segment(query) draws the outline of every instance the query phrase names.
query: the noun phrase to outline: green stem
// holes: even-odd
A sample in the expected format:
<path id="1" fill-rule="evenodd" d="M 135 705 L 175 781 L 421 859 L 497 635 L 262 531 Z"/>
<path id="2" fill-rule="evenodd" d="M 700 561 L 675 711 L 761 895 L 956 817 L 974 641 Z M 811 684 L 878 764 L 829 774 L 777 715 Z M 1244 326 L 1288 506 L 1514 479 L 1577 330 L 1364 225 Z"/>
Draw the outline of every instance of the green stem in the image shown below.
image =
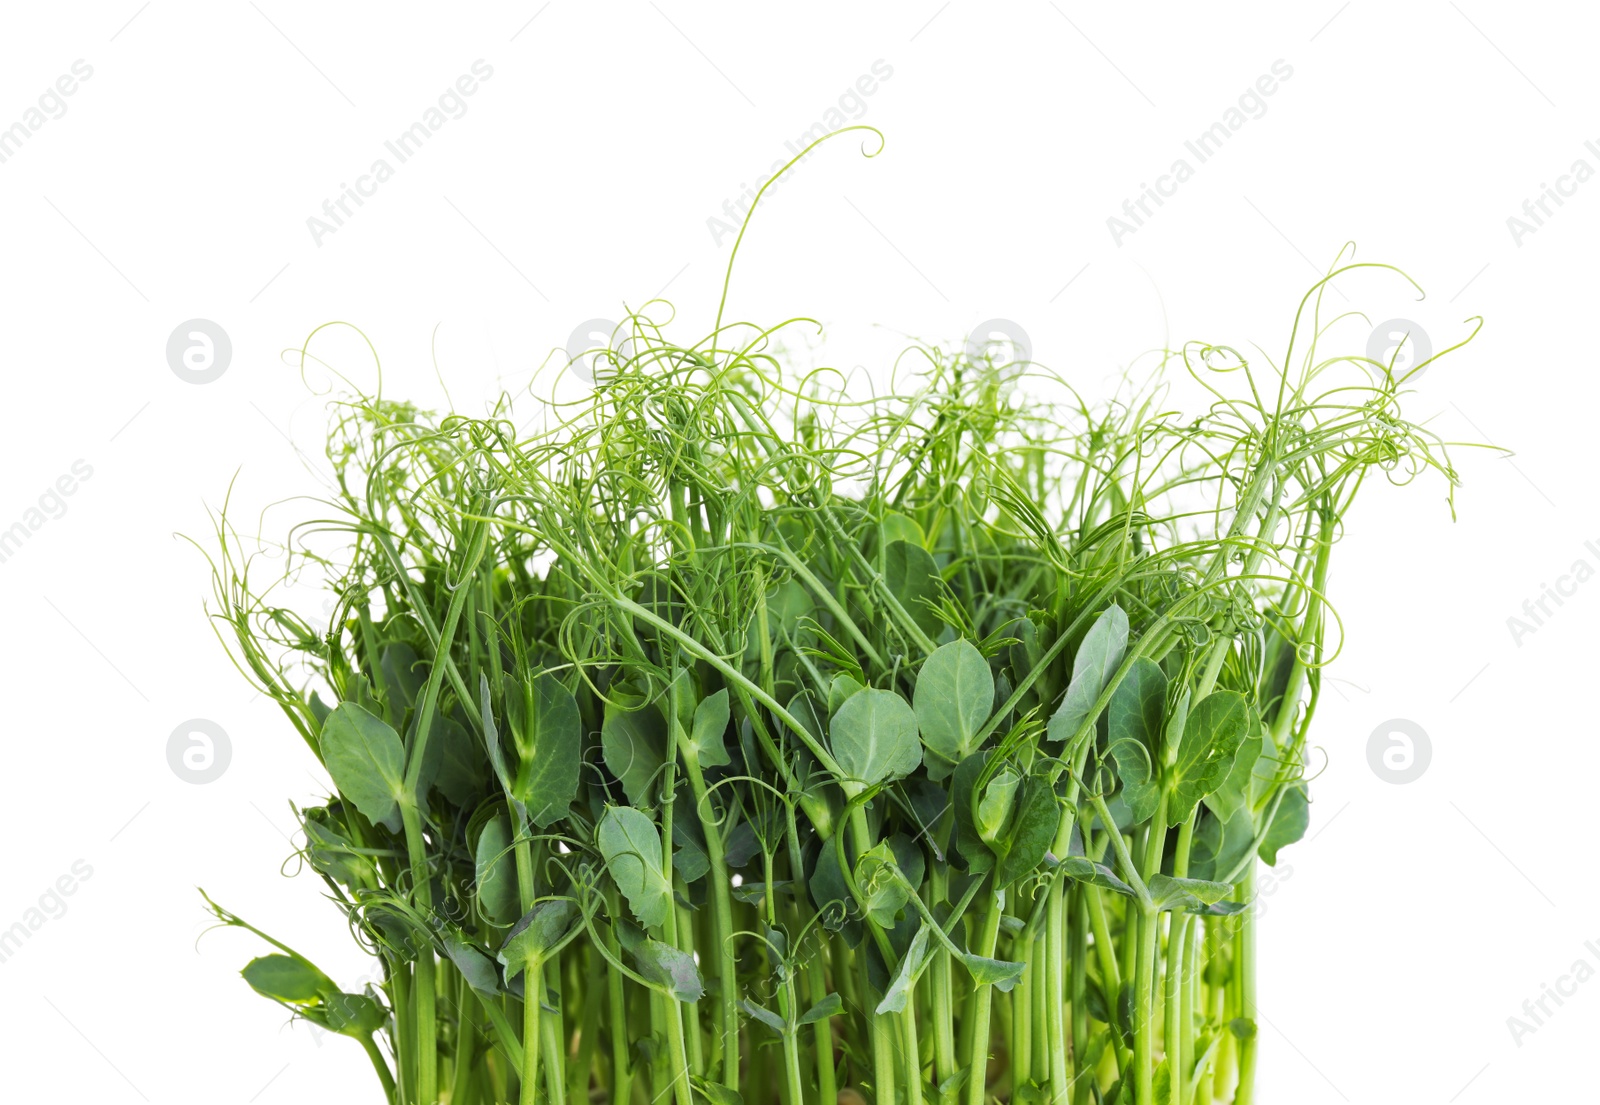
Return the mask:
<path id="1" fill-rule="evenodd" d="M 371 1035 L 360 1038 L 361 1045 L 368 1056 L 383 1086 L 386 1100 L 392 1103 L 395 1101 L 396 1087 L 395 1081 L 386 1062 Z"/>
<path id="2" fill-rule="evenodd" d="M 1251 1030 L 1239 1045 L 1238 1068 L 1238 1086 L 1233 1105 L 1249 1105 L 1253 1099 L 1258 1036 L 1256 994 L 1256 924 L 1254 907 L 1255 887 L 1255 866 L 1252 861 L 1239 885 L 1247 908 L 1239 914 L 1240 924 L 1235 970 L 1239 993 L 1240 1015 L 1250 1022 Z"/>
<path id="3" fill-rule="evenodd" d="M 620 893 L 613 883 L 605 891 L 608 915 L 614 920 L 606 927 L 605 941 L 608 952 L 607 961 L 607 994 L 609 1013 L 609 1029 L 612 1057 L 612 1101 L 617 1105 L 627 1105 L 631 1098 L 633 1075 L 629 1050 L 628 1012 L 622 974 L 615 964 L 620 961 L 621 953 L 615 919 L 621 916 L 621 904 Z"/>
<path id="4" fill-rule="evenodd" d="M 1181 1018 L 1181 998 L 1183 979 L 1184 947 L 1192 915 L 1185 913 L 1171 915 L 1165 960 L 1164 1003 L 1165 1052 L 1171 1080 L 1171 1105 L 1184 1105 L 1188 1081 L 1183 1072 L 1184 1037 L 1188 1034 Z"/>
<path id="5" fill-rule="evenodd" d="M 957 1072 L 957 1068 L 952 1001 L 951 955 L 942 945 L 934 950 L 930 971 L 932 998 L 934 1041 L 934 1065 L 936 1084 L 942 1085 Z M 930 895 L 934 903 L 945 902 L 948 898 L 948 870 L 943 864 L 935 863 L 930 870 Z"/>
<path id="6" fill-rule="evenodd" d="M 536 955 L 527 962 L 524 972 L 523 1023 L 523 1059 L 520 1072 L 521 1085 L 520 1094 L 520 1105 L 537 1105 L 538 1097 L 537 1091 L 539 1066 L 542 1049 L 540 1045 L 540 1025 L 541 1005 L 540 996 L 542 963 Z"/>
<path id="7" fill-rule="evenodd" d="M 968 1015 L 972 1028 L 969 1058 L 968 1091 L 967 1097 L 968 1105 L 984 1105 L 986 1091 L 990 1038 L 990 1002 L 992 985 L 984 984 L 976 986 L 970 998 Z M 977 955 L 991 959 L 995 954 L 1001 918 L 1004 909 L 1005 891 L 995 890 L 989 904 L 982 925 Z"/>
<path id="8" fill-rule="evenodd" d="M 1155 982 L 1157 945 L 1159 940 L 1159 915 L 1154 908 L 1142 902 L 1138 905 L 1138 953 L 1135 980 L 1134 1027 L 1135 1105 L 1155 1105 L 1153 1090 L 1153 1037 L 1155 1028 L 1152 1001 Z"/>
<path id="9" fill-rule="evenodd" d="M 463 980 L 460 987 L 453 1074 L 449 1100 L 452 1105 L 461 1105 L 467 1100 L 468 1086 L 474 1066 L 476 1037 L 478 1032 L 476 1013 L 479 1005 Z"/>

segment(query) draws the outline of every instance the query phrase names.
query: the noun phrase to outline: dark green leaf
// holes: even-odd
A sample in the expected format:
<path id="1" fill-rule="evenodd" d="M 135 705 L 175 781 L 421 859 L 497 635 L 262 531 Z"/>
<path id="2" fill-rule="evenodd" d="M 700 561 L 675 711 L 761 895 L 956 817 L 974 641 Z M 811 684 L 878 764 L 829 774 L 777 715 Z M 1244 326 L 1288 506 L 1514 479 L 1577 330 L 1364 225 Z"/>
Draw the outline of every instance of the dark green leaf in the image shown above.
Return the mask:
<path id="1" fill-rule="evenodd" d="M 486 675 L 480 673 L 480 701 L 481 715 L 485 732 L 486 751 L 495 775 L 510 799 L 513 788 L 511 777 L 507 769 L 498 731 L 494 719 L 489 681 Z"/>
<path id="2" fill-rule="evenodd" d="M 1247 809 L 1239 808 L 1224 822 L 1209 811 L 1198 820 L 1194 836 L 1189 872 L 1193 877 L 1210 880 L 1223 880 L 1248 854 L 1254 842 L 1255 827 L 1253 818 Z"/>
<path id="3" fill-rule="evenodd" d="M 582 730 L 578 704 L 571 691 L 547 671 L 534 679 L 532 689 L 524 688 L 525 717 L 523 739 L 512 796 L 527 808 L 528 816 L 538 828 L 544 828 L 563 817 L 578 791 Z M 629 779 L 613 768 L 627 789 Z M 531 713 L 525 709 L 531 703 Z"/>
<path id="4" fill-rule="evenodd" d="M 864 932 L 855 903 L 838 865 L 837 855 L 832 840 L 823 844 L 808 886 L 810 895 L 824 926 L 830 930 L 842 933 L 848 945 L 855 946 L 860 942 Z"/>
<path id="5" fill-rule="evenodd" d="M 937 635 L 943 624 L 936 612 L 940 594 L 939 573 L 931 555 L 919 545 L 903 540 L 894 540 L 887 545 L 884 557 L 884 581 L 889 591 L 923 631 L 930 636 Z"/>
<path id="6" fill-rule="evenodd" d="M 1029 776 L 1025 781 L 1010 832 L 1004 842 L 995 876 L 995 888 L 1002 889 L 1030 874 L 1039 867 L 1054 840 L 1060 825 L 1061 813 L 1056 797 L 1048 780 L 1039 776 Z"/>
<path id="7" fill-rule="evenodd" d="M 443 937 L 443 946 L 445 953 L 471 988 L 479 993 L 492 996 L 501 992 L 499 969 L 488 955 L 472 944 L 457 930 L 448 930 Z"/>
<path id="8" fill-rule="evenodd" d="M 705 875 L 709 869 L 709 858 L 702 824 L 695 814 L 695 800 L 689 791 L 683 790 L 676 799 L 672 827 L 672 837 L 676 846 L 673 861 L 673 871 L 682 877 L 686 883 L 693 883 Z"/>
<path id="9" fill-rule="evenodd" d="M 358 1039 L 368 1038 L 386 1024 L 388 1012 L 376 1001 L 366 995 L 346 993 L 337 993 L 326 997 L 317 1011 L 323 1026 L 334 1032 Z"/>
<path id="10" fill-rule="evenodd" d="M 968 870 L 975 874 L 987 873 L 994 866 L 994 854 L 983 841 L 978 830 L 975 811 L 976 799 L 975 790 L 978 780 L 986 766 L 987 754 L 980 751 L 965 758 L 957 767 L 952 777 L 952 801 L 957 828 L 956 847 Z"/>
<path id="11" fill-rule="evenodd" d="M 1134 660 L 1123 680 L 1113 693 L 1108 706 L 1108 729 L 1109 749 L 1115 763 L 1125 803 L 1135 822 L 1143 822 L 1154 814 L 1159 803 L 1160 787 L 1154 777 L 1153 764 L 1160 756 L 1161 727 L 1168 681 L 1158 665 L 1146 658 L 1140 657 Z"/>
<path id="12" fill-rule="evenodd" d="M 482 793 L 487 779 L 484 762 L 474 739 L 465 727 L 453 718 L 435 712 L 427 748 L 430 757 L 437 750 L 439 763 L 431 784 L 458 807 L 470 807 Z"/>
<path id="13" fill-rule="evenodd" d="M 1192 707 L 1185 723 L 1176 759 L 1166 782 L 1171 794 L 1168 809 L 1168 825 L 1179 824 L 1186 820 L 1198 801 L 1212 792 L 1228 778 L 1237 752 L 1247 730 L 1249 712 L 1243 696 L 1233 691 L 1216 691 Z"/>
<path id="14" fill-rule="evenodd" d="M 393 641 L 385 645 L 381 653 L 379 666 L 385 685 L 391 693 L 391 715 L 398 725 L 406 709 L 414 707 L 426 683 L 426 676 L 419 668 L 421 661 L 413 647 L 405 641 Z"/>
<path id="15" fill-rule="evenodd" d="M 1309 803 L 1307 791 L 1303 784 L 1296 784 L 1286 788 L 1275 817 L 1259 848 L 1259 855 L 1268 865 L 1275 866 L 1278 854 L 1281 849 L 1302 839 L 1309 825 Z"/>
<path id="16" fill-rule="evenodd" d="M 602 752 L 607 769 L 620 781 L 629 803 L 635 807 L 653 805 L 657 779 L 664 762 L 666 747 L 666 723 L 660 712 L 652 706 L 626 711 L 608 705 L 602 726 Z"/>
<path id="17" fill-rule="evenodd" d="M 580 911 L 573 901 L 563 898 L 540 900 L 511 928 L 496 957 L 506 968 L 507 978 L 513 977 L 529 966 L 542 963 L 579 921 Z"/>

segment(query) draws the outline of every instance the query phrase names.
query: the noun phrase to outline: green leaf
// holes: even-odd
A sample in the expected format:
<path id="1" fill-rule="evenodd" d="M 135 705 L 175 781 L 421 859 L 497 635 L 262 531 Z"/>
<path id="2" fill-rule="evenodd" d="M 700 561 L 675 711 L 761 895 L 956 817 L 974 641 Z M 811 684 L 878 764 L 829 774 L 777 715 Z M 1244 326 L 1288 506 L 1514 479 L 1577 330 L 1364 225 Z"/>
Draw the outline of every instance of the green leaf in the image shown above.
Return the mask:
<path id="1" fill-rule="evenodd" d="M 1008 992 L 1016 986 L 1026 967 L 1025 963 L 999 960 L 968 953 L 961 957 L 976 985 L 993 985 L 1002 992 Z"/>
<path id="2" fill-rule="evenodd" d="M 511 929 L 496 956 L 505 967 L 507 979 L 514 977 L 528 967 L 541 964 L 579 921 L 580 911 L 573 901 L 563 898 L 538 900 Z"/>
<path id="3" fill-rule="evenodd" d="M 917 893 L 920 889 L 926 870 L 926 860 L 921 846 L 911 837 L 903 832 L 896 832 L 889 838 L 888 843 L 893 854 L 900 874 L 910 886 L 912 893 Z"/>
<path id="4" fill-rule="evenodd" d="M 830 841 L 825 843 L 817 858 L 816 865 L 808 884 L 809 893 L 825 928 L 842 934 L 848 946 L 854 947 L 859 944 L 864 934 L 864 930 L 857 907 L 840 870 L 835 849 Z"/>
<path id="5" fill-rule="evenodd" d="M 843 1013 L 844 1009 L 842 998 L 838 992 L 828 994 L 800 1016 L 797 1021 L 797 1026 L 802 1026 L 827 1019 Z"/>
<path id="6" fill-rule="evenodd" d="M 994 854 L 981 838 L 976 821 L 974 799 L 977 782 L 985 768 L 988 754 L 980 751 L 968 756 L 958 764 L 951 781 L 952 804 L 957 828 L 956 849 L 969 871 L 975 874 L 987 873 L 994 866 Z"/>
<path id="7" fill-rule="evenodd" d="M 642 811 L 626 806 L 614 806 L 607 810 L 598 827 L 597 840 L 611 877 L 625 896 L 635 917 L 645 927 L 656 927 L 664 922 L 672 905 L 671 890 L 662 868 L 662 841 L 656 825 Z"/>
<path id="8" fill-rule="evenodd" d="M 731 763 L 724 740 L 730 717 L 729 698 L 727 690 L 723 689 L 704 699 L 696 706 L 693 718 L 692 742 L 701 767 L 725 766 Z"/>
<path id="9" fill-rule="evenodd" d="M 498 731 L 494 720 L 490 686 L 487 675 L 480 673 L 480 703 L 482 720 L 485 733 L 486 751 L 495 775 L 508 797 L 512 797 L 513 784 L 506 765 Z"/>
<path id="10" fill-rule="evenodd" d="M 1218 788 L 1203 799 L 1205 806 L 1224 821 L 1229 820 L 1245 806 L 1247 789 L 1252 777 L 1252 769 L 1259 758 L 1264 743 L 1260 735 L 1250 735 L 1241 742 L 1229 774 Z"/>
<path id="11" fill-rule="evenodd" d="M 1153 777 L 1153 763 L 1158 756 L 1167 680 L 1159 665 L 1143 656 L 1134 660 L 1123 680 L 1113 693 L 1108 706 L 1108 728 L 1109 750 L 1115 764 L 1125 803 L 1135 822 L 1143 822 L 1154 814 L 1159 803 L 1160 787 Z"/>
<path id="12" fill-rule="evenodd" d="M 924 546 L 924 534 L 920 525 L 913 519 L 903 513 L 886 510 L 880 522 L 882 538 L 886 546 L 898 540 L 902 540 L 918 546 Z"/>
<path id="13" fill-rule="evenodd" d="M 749 1015 L 780 1035 L 785 1035 L 788 1031 L 786 1023 L 779 1015 L 763 1007 L 742 999 L 737 1004 Z"/>
<path id="14" fill-rule="evenodd" d="M 430 758 L 436 754 L 439 758 L 438 767 L 432 778 L 432 785 L 458 807 L 470 807 L 482 793 L 486 780 L 484 763 L 474 739 L 465 727 L 455 719 L 435 712 L 426 752 Z"/>
<path id="15" fill-rule="evenodd" d="M 693 957 L 690 953 L 637 932 L 626 924 L 618 928 L 620 941 L 633 958 L 642 976 L 663 987 L 678 1001 L 688 1003 L 697 1002 L 704 993 L 704 985 Z"/>
<path id="16" fill-rule="evenodd" d="M 500 925 L 510 924 L 517 919 L 520 903 L 509 822 L 504 813 L 497 813 L 483 824 L 479 834 L 474 855 L 475 863 L 475 888 L 480 906 L 490 921 Z"/>
<path id="17" fill-rule="evenodd" d="M 1047 739 L 1058 743 L 1070 739 L 1088 721 L 1094 705 L 1110 678 L 1120 664 L 1126 649 L 1129 628 L 1126 613 L 1114 603 L 1096 619 L 1086 634 L 1075 656 L 1072 678 L 1060 705 L 1050 719 L 1047 728 Z"/>
<path id="18" fill-rule="evenodd" d="M 997 772 L 986 786 L 975 811 L 975 822 L 980 838 L 992 847 L 1009 826 L 1016 794 L 1022 783 L 1022 775 L 1014 765 L 1006 764 Z"/>
<path id="19" fill-rule="evenodd" d="M 1225 690 L 1212 693 L 1191 708 L 1185 723 L 1175 763 L 1166 781 L 1171 793 L 1168 810 L 1168 825 L 1185 822 L 1199 800 L 1217 789 L 1230 774 L 1236 754 L 1247 730 L 1249 714 L 1246 702 L 1240 693 Z"/>
<path id="20" fill-rule="evenodd" d="M 1211 880 L 1225 878 L 1248 855 L 1254 843 L 1255 829 L 1254 819 L 1247 808 L 1239 808 L 1225 822 L 1209 812 L 1198 821 L 1194 836 L 1189 872 L 1193 877 Z"/>
<path id="21" fill-rule="evenodd" d="M 949 775 L 956 764 L 975 750 L 974 739 L 994 709 L 995 683 L 988 662 L 971 642 L 961 639 L 940 646 L 929 655 L 918 674 L 913 697 L 914 712 L 923 742 L 930 754 L 926 759 L 929 777 L 937 781 Z"/>
<path id="22" fill-rule="evenodd" d="M 652 706 L 626 711 L 607 705 L 602 726 L 602 753 L 607 769 L 620 780 L 629 804 L 636 806 L 653 805 L 657 779 L 665 760 L 666 744 L 666 723 L 659 710 Z"/>
<path id="23" fill-rule="evenodd" d="M 710 1105 L 744 1105 L 744 1099 L 739 1092 L 696 1075 L 690 1075 L 694 1090 Z"/>
<path id="24" fill-rule="evenodd" d="M 501 992 L 500 973 L 493 960 L 477 947 L 468 941 L 459 931 L 452 928 L 445 932 L 442 942 L 445 953 L 471 988 L 481 994 L 492 996 Z"/>
<path id="25" fill-rule="evenodd" d="M 863 685 L 849 674 L 841 672 L 834 675 L 829 684 L 827 696 L 829 717 L 836 713 L 846 700 L 863 689 Z"/>
<path id="26" fill-rule="evenodd" d="M 1296 784 L 1286 789 L 1275 816 L 1259 848 L 1259 855 L 1268 865 L 1275 866 L 1279 850 L 1302 839 L 1309 825 L 1309 801 L 1307 791 L 1303 784 Z"/>
<path id="27" fill-rule="evenodd" d="M 323 725 L 319 740 L 324 763 L 338 790 L 371 822 L 384 825 L 393 833 L 401 830 L 400 804 L 404 792 L 405 752 L 397 732 L 380 718 L 353 702 L 344 702 L 333 710 Z"/>
<path id="28" fill-rule="evenodd" d="M 1002 889 L 1030 874 L 1039 867 L 1054 840 L 1060 825 L 1061 813 L 1055 794 L 1047 779 L 1039 776 L 1028 776 L 1024 783 L 1010 832 L 1005 839 L 995 877 L 996 889 Z"/>
<path id="29" fill-rule="evenodd" d="M 1214 911 L 1209 908 L 1220 904 L 1235 889 L 1231 884 L 1188 878 L 1177 878 L 1158 873 L 1148 879 L 1148 889 L 1157 910 L 1184 910 L 1196 912 L 1237 912 L 1232 907 Z M 1227 903 L 1231 907 L 1239 903 Z"/>
<path id="30" fill-rule="evenodd" d="M 390 713 L 398 723 L 405 711 L 415 705 L 425 685 L 426 677 L 417 668 L 422 662 L 414 648 L 406 641 L 392 641 L 384 646 L 380 655 L 379 668 L 386 686 L 391 693 Z"/>
<path id="31" fill-rule="evenodd" d="M 910 774 L 922 763 L 922 750 L 917 734 L 916 719 L 911 707 L 903 698 L 891 691 L 869 688 L 850 697 L 834 716 L 830 728 L 833 754 L 846 778 L 870 785 Z"/>
<path id="32" fill-rule="evenodd" d="M 696 813 L 694 797 L 689 790 L 681 791 L 675 801 L 672 828 L 672 837 L 676 846 L 673 859 L 673 870 L 688 883 L 693 883 L 705 875 L 709 869 L 710 863 L 702 825 Z"/>
<path id="33" fill-rule="evenodd" d="M 902 956 L 898 967 L 875 1011 L 878 1015 L 903 1012 L 918 972 L 927 956 L 930 933 L 925 922 L 918 927 L 907 950 Z"/>
<path id="34" fill-rule="evenodd" d="M 1071 856 L 1061 861 L 1060 866 L 1066 876 L 1125 896 L 1134 897 L 1134 892 L 1130 886 L 1124 882 L 1108 867 L 1082 856 Z"/>
<path id="35" fill-rule="evenodd" d="M 930 554 L 920 545 L 904 540 L 893 540 L 886 546 L 884 557 L 884 580 L 887 587 L 922 631 L 930 636 L 936 636 L 944 625 L 937 613 L 941 590 L 938 570 Z"/>
<path id="36" fill-rule="evenodd" d="M 898 869 L 897 859 L 889 842 L 883 841 L 876 845 L 861 857 L 855 868 L 856 883 L 868 916 L 882 928 L 892 928 L 896 923 L 899 914 L 909 899 L 910 891 L 902 880 L 896 876 Z"/>
<path id="37" fill-rule="evenodd" d="M 257 993 L 272 999 L 293 1004 L 302 1004 L 316 1001 L 324 993 L 337 991 L 337 987 L 321 972 L 303 959 L 282 954 L 271 954 L 251 960 L 240 973 Z"/>
<path id="38" fill-rule="evenodd" d="M 313 869 L 351 888 L 365 884 L 365 880 L 376 875 L 371 859 L 357 851 L 345 828 L 332 809 L 320 807 L 301 810 L 301 823 L 307 838 L 307 854 Z"/>
<path id="39" fill-rule="evenodd" d="M 525 708 L 531 698 L 531 713 L 524 709 L 523 740 L 518 750 L 519 760 L 512 796 L 526 808 L 529 817 L 537 827 L 544 828 L 564 817 L 578 791 L 581 750 L 582 728 L 578 704 L 572 692 L 547 671 L 534 678 L 531 694 L 524 688 Z"/>
<path id="40" fill-rule="evenodd" d="M 340 992 L 326 997 L 317 1010 L 320 1020 L 324 1027 L 336 1033 L 358 1039 L 367 1038 L 384 1026 L 388 1017 L 387 1010 L 375 1000 L 364 995 Z"/>

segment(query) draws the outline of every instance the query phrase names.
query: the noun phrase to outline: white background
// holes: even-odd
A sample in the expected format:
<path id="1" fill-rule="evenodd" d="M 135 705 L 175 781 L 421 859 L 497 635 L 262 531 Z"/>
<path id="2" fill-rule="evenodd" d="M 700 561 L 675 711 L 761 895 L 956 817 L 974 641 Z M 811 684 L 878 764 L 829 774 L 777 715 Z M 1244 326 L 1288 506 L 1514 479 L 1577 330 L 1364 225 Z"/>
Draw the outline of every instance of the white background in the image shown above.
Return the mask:
<path id="1" fill-rule="evenodd" d="M 248 530 L 264 503 L 316 488 L 323 404 L 284 352 L 329 320 L 358 324 L 383 356 L 386 392 L 442 406 L 435 362 L 459 410 L 477 411 L 502 388 L 520 389 L 580 323 L 667 291 L 686 345 L 709 327 L 730 245 L 706 225 L 880 59 L 890 67 L 858 120 L 883 129 L 888 147 L 869 161 L 843 138 L 799 168 L 761 208 L 736 274 L 730 313 L 767 322 L 807 314 L 829 325 L 828 363 L 880 372 L 904 333 L 957 342 L 978 322 L 1000 316 L 1026 328 L 1038 359 L 1096 395 L 1140 352 L 1192 338 L 1281 351 L 1297 299 L 1346 242 L 1410 272 L 1429 293 L 1420 303 L 1399 280 L 1351 279 L 1349 308 L 1418 322 L 1438 350 L 1487 320 L 1479 339 L 1426 374 L 1410 409 L 1450 439 L 1502 443 L 1516 458 L 1462 449 L 1455 523 L 1438 480 L 1369 490 L 1336 557 L 1333 592 L 1349 634 L 1315 728 L 1328 765 L 1316 785 L 1311 838 L 1285 854 L 1294 871 L 1267 900 L 1261 963 L 1263 1102 L 1486 1102 L 1590 1095 L 1600 984 L 1585 984 L 1518 1046 L 1506 1021 L 1581 959 L 1600 967 L 1589 804 L 1597 758 L 1592 693 L 1600 583 L 1588 583 L 1520 644 L 1506 621 L 1581 558 L 1600 568 L 1593 485 L 1595 248 L 1600 180 L 1585 183 L 1534 233 L 1515 241 L 1506 220 L 1600 141 L 1593 17 L 1568 4 L 1091 5 L 1069 2 L 768 6 L 526 1 L 456 11 L 438 5 L 124 2 L 102 5 L 8 5 L 0 23 L 0 128 L 16 122 L 80 58 L 94 75 L 0 167 L 4 430 L 0 435 L 0 530 L 19 520 L 78 459 L 94 473 L 0 570 L 5 700 L 0 929 L 19 919 L 79 859 L 94 872 L 0 972 L 0 1034 L 8 1099 L 181 1103 L 378 1100 L 364 1056 L 348 1040 L 320 1040 L 248 990 L 235 972 L 261 946 L 237 931 L 206 936 L 197 885 L 355 984 L 368 969 L 312 878 L 281 879 L 290 810 L 326 785 L 286 724 L 233 672 L 206 623 L 207 563 L 178 533 L 201 540 L 235 473 L 237 516 Z M 1293 76 L 1145 225 L 1116 244 L 1105 222 L 1282 58 Z M 320 245 L 306 224 L 480 58 L 494 69 L 466 107 Z M 214 319 L 232 337 L 232 362 L 218 381 L 197 387 L 168 368 L 167 335 L 190 318 Z M 230 735 L 232 765 L 210 785 L 184 783 L 167 767 L 168 734 L 189 718 L 212 719 Z M 1432 761 L 1418 782 L 1393 786 L 1368 767 L 1368 736 L 1389 718 L 1414 720 L 1431 737 Z M 312 350 L 369 387 L 372 363 L 348 332 L 328 334 Z M 268 520 L 275 536 L 298 514 L 292 504 Z"/>

